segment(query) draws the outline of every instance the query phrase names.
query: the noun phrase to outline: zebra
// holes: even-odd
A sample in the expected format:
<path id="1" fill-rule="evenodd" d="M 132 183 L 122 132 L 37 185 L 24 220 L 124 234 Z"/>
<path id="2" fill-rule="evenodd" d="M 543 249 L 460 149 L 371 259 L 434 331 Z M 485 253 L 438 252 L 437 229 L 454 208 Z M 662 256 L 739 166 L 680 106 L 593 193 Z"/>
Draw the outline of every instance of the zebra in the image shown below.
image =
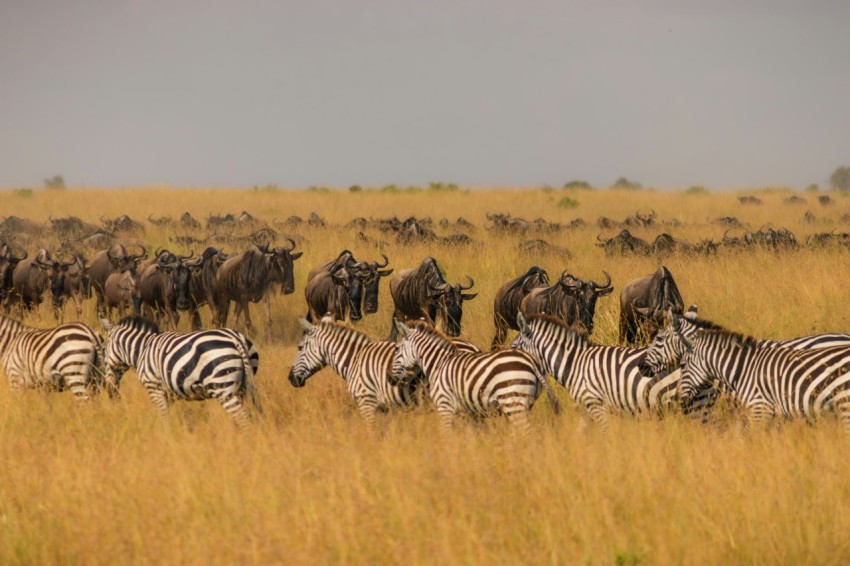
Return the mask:
<path id="1" fill-rule="evenodd" d="M 90 400 L 89 388 L 96 392 L 101 376 L 97 368 L 103 353 L 103 342 L 101 337 L 85 324 L 79 323 L 64 324 L 50 329 L 35 329 L 11 318 L 0 316 L 0 361 L 11 388 L 45 388 L 60 391 L 67 387 L 73 394 L 76 401 L 82 403 Z"/>
<path id="2" fill-rule="evenodd" d="M 367 426 L 373 426 L 376 411 L 380 409 L 397 409 L 410 407 L 416 404 L 421 380 L 416 379 L 400 384 L 392 384 L 389 378 L 392 362 L 398 346 L 395 341 L 372 341 L 368 336 L 348 325 L 334 321 L 332 317 L 326 315 L 319 323 L 313 324 L 304 319 L 299 319 L 303 332 L 294 363 L 289 374 L 289 381 L 295 387 L 303 387 L 311 376 L 328 365 L 345 380 L 349 392 Z M 460 351 L 481 352 L 476 345 L 460 339 L 452 339 Z"/>
<path id="3" fill-rule="evenodd" d="M 252 342 L 241 333 L 231 329 L 214 329 L 185 333 L 169 332 L 161 333 L 155 323 L 148 319 L 134 315 L 125 318 L 113 326 L 103 319 L 101 323 L 108 332 L 104 357 L 105 382 L 110 391 L 117 392 L 122 375 L 130 368 L 134 368 L 155 407 L 163 417 L 167 415 L 169 398 L 187 400 L 217 399 L 238 426 L 243 428 L 250 424 L 244 398 L 249 397 L 258 413 L 262 411 L 255 390 L 254 378 L 259 364 L 259 355 Z"/>
<path id="4" fill-rule="evenodd" d="M 520 312 L 518 318 L 519 334 L 512 343 L 512 347 L 525 351 L 535 357 L 545 370 L 567 389 L 572 400 L 583 409 L 580 426 L 586 427 L 586 415 L 604 430 L 608 427 L 608 410 L 636 414 L 650 413 L 659 414 L 670 406 L 677 386 L 678 374 L 661 377 L 643 375 L 640 368 L 647 348 L 599 346 L 590 343 L 584 331 L 568 326 L 560 319 L 544 314 L 530 316 L 527 322 Z"/>
<path id="5" fill-rule="evenodd" d="M 484 353 L 463 352 L 446 336 L 424 321 L 409 321 L 406 326 L 394 320 L 395 327 L 402 339 L 392 363 L 390 383 L 406 383 L 414 367 L 420 366 L 429 383 L 429 394 L 446 430 L 453 427 L 455 415 L 462 412 L 478 417 L 484 417 L 496 411 L 505 415 L 510 423 L 524 432 L 530 431 L 528 414 L 541 389 L 546 391 L 555 413 L 558 414 L 558 404 L 540 367 L 530 355 L 514 349 L 507 349 Z"/>
<path id="6" fill-rule="evenodd" d="M 693 341 L 685 340 L 690 347 L 683 359 L 681 386 L 682 401 L 686 405 L 700 389 L 718 383 L 746 409 L 744 428 L 748 428 L 750 419 L 761 421 L 780 415 L 788 419 L 803 418 L 811 423 L 825 411 L 833 410 L 838 413 L 846 432 L 850 433 L 850 347 L 842 346 L 810 350 L 795 350 L 783 347 L 763 347 L 758 340 L 733 332 L 718 330 L 698 330 Z"/>
<path id="7" fill-rule="evenodd" d="M 667 327 L 658 332 L 651 342 L 642 364 L 642 371 L 647 374 L 659 374 L 666 371 L 678 372 L 682 357 L 688 349 L 688 343 L 693 340 L 699 330 L 727 330 L 721 326 L 708 320 L 698 318 L 697 306 L 692 304 L 682 317 L 668 311 L 667 315 L 670 321 Z M 778 341 L 765 339 L 757 340 L 759 347 L 769 348 L 780 347 L 796 350 L 810 350 L 841 346 L 850 347 L 850 334 L 838 333 L 825 333 Z M 718 392 L 718 388 L 706 388 L 689 404 L 688 412 L 700 412 L 704 423 L 708 416 L 716 401 Z M 722 390 L 722 382 L 717 387 Z"/>

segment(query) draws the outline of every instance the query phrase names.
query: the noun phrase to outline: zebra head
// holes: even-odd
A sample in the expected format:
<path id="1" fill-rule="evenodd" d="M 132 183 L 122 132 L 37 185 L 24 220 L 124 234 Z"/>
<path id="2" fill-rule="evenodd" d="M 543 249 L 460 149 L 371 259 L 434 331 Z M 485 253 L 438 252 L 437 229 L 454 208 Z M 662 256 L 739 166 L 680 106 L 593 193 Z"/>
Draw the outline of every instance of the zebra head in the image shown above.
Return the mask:
<path id="1" fill-rule="evenodd" d="M 322 347 L 323 338 L 322 325 L 314 325 L 304 319 L 298 319 L 303 331 L 302 337 L 299 342 L 296 356 L 289 374 L 289 380 L 292 386 L 300 388 L 304 386 L 308 378 L 326 366 L 328 361 Z M 330 320 L 327 316 L 322 322 Z"/>
<path id="2" fill-rule="evenodd" d="M 410 328 L 393 317 L 393 323 L 398 334 L 401 338 L 392 361 L 391 371 L 388 377 L 388 381 L 390 385 L 397 386 L 410 383 L 416 376 L 420 375 L 420 363 L 418 351 L 414 344 L 413 337 L 415 330 Z"/>
<path id="3" fill-rule="evenodd" d="M 682 359 L 682 367 L 681 390 L 683 407 L 687 410 L 690 404 L 701 391 L 714 388 L 729 392 L 736 391 L 741 365 L 746 363 L 746 359 L 754 349 L 758 349 L 758 343 L 755 339 L 729 331 L 700 329 L 696 333 L 693 342 L 683 338 L 690 347 Z"/>
<path id="4" fill-rule="evenodd" d="M 107 319 L 100 319 L 101 325 L 107 333 L 102 363 L 103 371 L 103 380 L 110 398 L 118 397 L 120 382 L 125 372 L 130 368 L 136 368 L 143 348 L 150 338 L 158 334 L 159 330 L 156 324 L 151 320 L 132 314 L 113 325 Z"/>

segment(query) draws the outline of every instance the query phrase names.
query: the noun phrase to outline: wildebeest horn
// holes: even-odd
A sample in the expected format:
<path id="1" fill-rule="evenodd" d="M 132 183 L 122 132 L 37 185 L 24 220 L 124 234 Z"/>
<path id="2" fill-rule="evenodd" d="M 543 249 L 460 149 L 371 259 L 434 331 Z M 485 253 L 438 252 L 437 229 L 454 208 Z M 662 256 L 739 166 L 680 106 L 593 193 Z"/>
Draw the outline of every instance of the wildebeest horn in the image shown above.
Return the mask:
<path id="1" fill-rule="evenodd" d="M 189 255 L 185 256 L 178 255 L 176 256 L 180 261 L 184 261 L 190 259 L 194 256 L 194 252 L 191 248 L 190 251 Z"/>
<path id="2" fill-rule="evenodd" d="M 474 285 L 474 280 L 468 275 L 466 275 L 466 277 L 469 281 L 469 285 L 465 287 L 461 285 L 459 285 L 460 289 L 463 290 L 467 290 L 471 289 Z"/>
<path id="3" fill-rule="evenodd" d="M 722 239 L 722 241 L 725 243 L 729 241 L 731 241 L 731 239 L 727 237 L 728 232 L 732 229 L 731 228 L 726 230 L 725 229 Z"/>
<path id="4" fill-rule="evenodd" d="M 146 259 L 148 255 L 147 251 L 143 246 L 139 245 L 137 245 L 141 250 L 142 251 L 141 255 L 134 256 L 138 259 L 142 260 Z"/>
<path id="5" fill-rule="evenodd" d="M 77 258 L 73 258 L 75 259 L 69 262 L 60 262 L 60 266 L 63 268 L 67 268 L 77 263 Z"/>
<path id="6" fill-rule="evenodd" d="M 292 239 L 287 237 L 286 240 L 292 245 L 288 248 L 283 248 L 285 252 L 286 251 L 290 251 L 294 250 L 296 246 L 296 242 Z"/>
<path id="7" fill-rule="evenodd" d="M 656 211 L 653 210 L 655 209 L 651 209 L 651 211 L 648 217 L 651 218 L 655 218 L 656 216 Z"/>
<path id="8" fill-rule="evenodd" d="M 40 256 L 37 255 L 34 261 L 37 265 L 42 267 L 49 268 L 53 266 L 55 262 L 51 261 L 50 263 L 46 263 L 42 261 Z"/>
<path id="9" fill-rule="evenodd" d="M 493 216 L 488 212 L 484 214 L 487 216 L 485 217 L 489 220 L 492 220 Z"/>
<path id="10" fill-rule="evenodd" d="M 23 251 L 23 255 L 19 258 L 14 257 L 14 255 L 13 255 L 9 258 L 13 260 L 21 261 L 27 258 L 28 257 L 28 253 L 25 248 Z"/>
<path id="11" fill-rule="evenodd" d="M 601 238 L 601 233 L 598 233 L 596 238 L 597 240 L 598 241 L 604 244 L 606 241 Z"/>
<path id="12" fill-rule="evenodd" d="M 104 215 L 101 215 L 100 217 L 100 221 L 104 224 L 106 224 L 106 221 L 104 219 Z"/>
<path id="13" fill-rule="evenodd" d="M 597 284 L 596 282 L 592 281 L 590 283 L 591 288 L 596 289 L 606 289 L 611 286 L 612 280 L 610 276 L 607 272 L 603 270 L 603 273 L 606 277 L 606 283 L 602 285 Z"/>
<path id="14" fill-rule="evenodd" d="M 159 257 L 160 256 L 162 252 L 166 252 L 169 251 L 158 246 L 156 249 L 155 253 L 155 257 Z"/>
<path id="15" fill-rule="evenodd" d="M 389 262 L 388 257 L 384 254 L 383 253 L 381 254 L 384 260 L 384 264 L 380 264 L 376 262 L 376 267 L 378 268 L 382 268 L 387 267 L 387 266 Z"/>

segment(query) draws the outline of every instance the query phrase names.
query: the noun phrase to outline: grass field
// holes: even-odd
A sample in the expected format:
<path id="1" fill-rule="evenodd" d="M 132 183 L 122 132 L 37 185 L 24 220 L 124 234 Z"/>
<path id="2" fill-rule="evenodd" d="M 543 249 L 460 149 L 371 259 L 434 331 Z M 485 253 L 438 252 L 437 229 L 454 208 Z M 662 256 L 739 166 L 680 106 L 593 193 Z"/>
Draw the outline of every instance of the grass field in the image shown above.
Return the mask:
<path id="1" fill-rule="evenodd" d="M 845 563 L 850 556 L 848 440 L 833 419 L 815 424 L 783 423 L 740 436 L 732 414 L 704 426 L 676 416 L 660 421 L 615 417 L 608 432 L 576 430 L 577 416 L 561 387 L 555 390 L 569 408 L 556 418 L 544 401 L 532 411 L 533 435 L 527 439 L 512 433 L 503 419 L 465 424 L 452 433 L 442 432 L 437 415 L 427 407 L 380 416 L 375 431 L 366 430 L 340 378 L 326 369 L 297 391 L 286 380 L 299 334 L 297 318 L 306 312 L 302 290 L 310 267 L 348 247 L 358 259 L 377 259 L 383 250 L 396 270 L 413 266 L 433 254 L 452 283 L 473 276 L 479 296 L 464 306 L 463 335 L 485 348 L 493 337 L 492 299 L 500 284 L 537 263 L 555 277 L 565 268 L 578 277 L 603 280 L 602 269 L 611 273 L 616 293 L 599 301 L 594 339 L 607 344 L 617 341 L 618 290 L 631 279 L 653 272 L 660 263 L 654 258 L 607 258 L 595 244 L 598 215 L 620 219 L 638 209 L 655 209 L 659 221 L 679 219 L 681 227 L 634 230 L 649 240 L 662 230 L 691 241 L 723 235 L 708 219 L 732 214 L 755 230 L 766 223 L 791 229 L 802 244 L 809 233 L 846 229 L 838 219 L 850 210 L 850 199 L 834 194 L 835 204 L 824 208 L 808 193 L 804 205 L 783 205 L 787 191 L 761 191 L 762 206 L 740 206 L 734 192 L 705 195 L 621 191 L 497 190 L 410 193 L 151 189 L 38 191 L 31 198 L 0 191 L 2 213 L 41 220 L 73 214 L 91 222 L 125 213 L 136 219 L 188 211 L 203 221 L 207 214 L 246 211 L 267 221 L 317 212 L 330 224 L 343 225 L 355 216 L 465 217 L 479 228 L 468 233 L 481 244 L 473 247 L 398 246 L 391 235 L 367 232 L 387 243 L 379 249 L 354 240 L 355 229 L 296 229 L 305 256 L 296 262 L 296 294 L 274 298 L 272 337 L 258 336 L 261 361 L 258 382 L 266 410 L 250 432 L 238 434 L 220 407 L 211 403 L 173 404 L 169 421 L 159 421 L 132 372 L 124 378 L 120 402 L 99 398 L 84 408 L 75 406 L 69 394 L 0 391 L 0 559 L 1 563 L 329 563 L 698 563 Z M 716 257 L 672 257 L 665 259 L 687 303 L 697 303 L 704 317 L 758 337 L 783 338 L 821 331 L 850 331 L 847 315 L 848 252 L 838 249 L 721 253 Z M 581 216 L 589 226 L 542 237 L 573 252 L 569 263 L 516 253 L 519 236 L 500 237 L 485 229 L 487 211 L 564 223 Z M 386 283 L 382 284 L 380 312 L 359 325 L 375 339 L 389 334 L 391 303 Z M 149 226 L 145 242 L 186 251 L 168 241 L 173 233 Z M 54 322 L 47 307 L 30 323 L 46 327 Z M 85 322 L 96 324 L 93 301 L 85 306 Z M 557 206 L 565 195 L 579 202 L 575 209 Z M 808 209 L 818 217 L 815 225 L 800 222 Z M 262 329 L 262 309 L 254 307 L 255 324 Z"/>

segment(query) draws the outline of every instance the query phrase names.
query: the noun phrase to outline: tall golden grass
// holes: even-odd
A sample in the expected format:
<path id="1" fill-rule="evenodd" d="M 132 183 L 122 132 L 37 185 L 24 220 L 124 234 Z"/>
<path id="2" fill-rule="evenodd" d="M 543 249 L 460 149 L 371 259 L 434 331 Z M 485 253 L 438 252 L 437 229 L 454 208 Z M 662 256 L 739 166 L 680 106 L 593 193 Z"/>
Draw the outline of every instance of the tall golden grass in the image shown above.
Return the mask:
<path id="1" fill-rule="evenodd" d="M 293 389 L 286 379 L 299 333 L 296 318 L 306 313 L 302 290 L 308 268 L 348 247 L 359 258 L 375 258 L 384 250 L 396 269 L 413 266 L 428 254 L 437 258 L 452 282 L 471 274 L 481 295 L 465 305 L 464 335 L 485 348 L 492 338 L 492 298 L 500 283 L 537 263 L 554 276 L 566 269 L 580 277 L 602 278 L 602 269 L 611 273 L 617 291 L 630 279 L 653 272 L 659 263 L 655 258 L 608 258 L 594 245 L 596 216 L 618 217 L 654 207 L 660 220 L 678 218 L 683 226 L 633 231 L 650 238 L 662 230 L 690 240 L 723 235 L 707 219 L 731 213 L 757 230 L 764 223 L 788 227 L 799 237 L 837 227 L 850 202 L 839 196 L 836 206 L 822 207 L 808 194 L 808 206 L 783 206 L 784 192 L 762 192 L 763 207 L 741 207 L 734 193 L 689 196 L 681 193 L 513 190 L 402 194 L 286 191 L 146 190 L 39 192 L 28 198 L 0 192 L 2 212 L 37 219 L 74 214 L 90 221 L 127 212 L 136 219 L 188 211 L 202 220 L 207 214 L 246 211 L 266 220 L 316 212 L 338 226 L 357 216 L 466 217 L 479 227 L 470 235 L 483 244 L 469 248 L 395 244 L 391 236 L 368 232 L 388 242 L 381 250 L 354 241 L 354 230 L 303 228 L 305 256 L 296 263 L 296 294 L 274 298 L 273 337 L 258 336 L 261 358 L 258 380 L 266 411 L 252 430 L 240 435 L 218 405 L 175 403 L 167 421 L 159 421 L 132 372 L 125 377 L 119 402 L 101 398 L 77 408 L 68 394 L 0 391 L 0 563 L 134 562 L 201 563 L 263 562 L 564 563 L 839 563 L 848 560 L 850 478 L 846 439 L 836 421 L 771 425 L 740 436 L 732 414 L 704 426 L 675 415 L 664 420 L 614 418 L 607 435 L 597 430 L 578 431 L 576 410 L 555 417 L 544 402 L 532 411 L 533 434 L 527 438 L 512 433 L 502 418 L 468 424 L 446 434 L 429 407 L 381 416 L 374 432 L 365 428 L 340 378 L 327 369 L 313 377 L 303 389 Z M 701 315 L 756 336 L 778 338 L 828 330 L 850 331 L 846 313 L 848 258 L 846 251 L 829 249 L 779 253 L 763 251 L 665 259 L 687 302 L 699 303 Z M 484 229 L 486 211 L 509 211 L 516 216 L 566 222 L 580 215 L 590 226 L 543 237 L 574 252 L 571 262 L 517 255 L 519 237 L 498 236 Z M 619 305 L 615 295 L 598 303 L 596 340 L 615 343 Z M 384 283 L 379 314 L 367 318 L 360 327 L 376 338 L 389 334 L 391 303 Z M 169 245 L 169 232 L 147 228 L 150 245 Z M 54 323 L 48 307 L 27 321 L 42 327 Z M 557 208 L 563 195 L 579 201 L 577 209 Z M 813 226 L 799 222 L 808 208 L 821 220 Z M 93 304 L 86 305 L 85 321 L 96 325 Z"/>

